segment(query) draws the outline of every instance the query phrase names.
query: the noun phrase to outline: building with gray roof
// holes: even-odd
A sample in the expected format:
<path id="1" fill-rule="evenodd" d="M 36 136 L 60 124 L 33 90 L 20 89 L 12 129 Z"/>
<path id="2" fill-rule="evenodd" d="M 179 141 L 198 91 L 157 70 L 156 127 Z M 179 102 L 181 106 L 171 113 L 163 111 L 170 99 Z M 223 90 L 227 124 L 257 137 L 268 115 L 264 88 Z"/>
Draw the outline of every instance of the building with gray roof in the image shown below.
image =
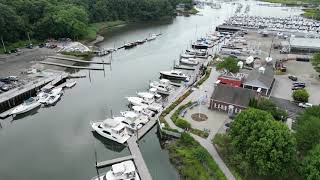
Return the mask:
<path id="1" fill-rule="evenodd" d="M 275 80 L 274 75 L 274 70 L 272 66 L 266 65 L 268 66 L 262 67 L 258 68 L 260 69 L 255 69 L 251 70 L 248 76 L 244 81 L 242 85 L 243 85 L 243 88 L 245 88 L 257 91 L 266 96 L 270 93 L 271 90 Z"/>
<path id="2" fill-rule="evenodd" d="M 291 38 L 290 39 L 289 45 L 290 47 L 290 52 L 310 52 L 308 53 L 316 52 L 320 50 L 320 39 L 318 38 L 311 38 L 297 37 L 293 37 Z"/>

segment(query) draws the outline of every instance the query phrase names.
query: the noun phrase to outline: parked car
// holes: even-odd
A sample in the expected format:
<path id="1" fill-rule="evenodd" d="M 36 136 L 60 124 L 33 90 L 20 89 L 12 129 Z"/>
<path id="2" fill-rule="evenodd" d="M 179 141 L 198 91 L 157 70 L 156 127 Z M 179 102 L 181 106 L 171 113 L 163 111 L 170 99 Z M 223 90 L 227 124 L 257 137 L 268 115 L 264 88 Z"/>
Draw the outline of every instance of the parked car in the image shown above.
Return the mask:
<path id="1" fill-rule="evenodd" d="M 310 103 L 299 103 L 298 106 L 304 108 L 312 107 L 313 105 Z"/>
<path id="2" fill-rule="evenodd" d="M 297 81 L 298 79 L 296 76 L 290 75 L 287 77 L 293 81 Z"/>
<path id="3" fill-rule="evenodd" d="M 305 83 L 299 82 L 294 82 L 293 85 L 295 87 L 303 87 L 304 88 L 306 86 Z"/>
<path id="4" fill-rule="evenodd" d="M 8 91 L 10 88 L 10 86 L 5 83 L 0 81 L 0 90 L 4 91 Z"/>
<path id="5" fill-rule="evenodd" d="M 303 89 L 305 87 L 297 86 L 293 86 L 292 89 L 293 90 Z"/>

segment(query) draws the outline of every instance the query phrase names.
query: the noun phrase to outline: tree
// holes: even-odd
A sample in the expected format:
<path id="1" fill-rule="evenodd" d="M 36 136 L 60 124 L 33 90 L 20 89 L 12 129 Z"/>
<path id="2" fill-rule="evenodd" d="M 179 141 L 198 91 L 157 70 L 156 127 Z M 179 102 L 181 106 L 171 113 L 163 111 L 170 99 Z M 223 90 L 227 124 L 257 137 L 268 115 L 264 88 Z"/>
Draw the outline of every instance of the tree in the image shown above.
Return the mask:
<path id="1" fill-rule="evenodd" d="M 288 116 L 287 112 L 279 108 L 278 108 L 276 104 L 270 100 L 265 98 L 263 98 L 258 101 L 256 106 L 255 108 L 269 112 L 275 118 L 273 119 L 280 120 L 285 120 Z"/>
<path id="2" fill-rule="evenodd" d="M 237 66 L 237 62 L 236 58 L 230 56 L 226 58 L 224 58 L 224 60 L 220 62 L 216 65 L 216 69 L 219 70 L 225 69 L 226 70 L 229 72 L 235 73 L 239 72 L 239 67 Z"/>
<path id="3" fill-rule="evenodd" d="M 320 179 L 320 144 L 319 144 L 313 148 L 304 159 L 300 167 L 300 174 L 302 179 L 309 180 L 316 180 Z"/>
<path id="4" fill-rule="evenodd" d="M 252 173 L 264 176 L 286 176 L 288 172 L 295 162 L 296 148 L 296 142 L 294 137 L 291 133 L 287 126 L 280 122 L 274 120 L 272 116 L 268 112 L 250 108 L 237 115 L 235 119 L 231 124 L 228 134 L 230 136 L 232 149 L 234 149 L 233 155 L 231 159 L 232 164 L 239 170 L 246 173 Z"/>
<path id="5" fill-rule="evenodd" d="M 313 65 L 315 70 L 320 73 L 320 53 L 316 53 L 312 56 L 314 57 L 311 59 L 312 66 Z"/>
<path id="6" fill-rule="evenodd" d="M 307 91 L 304 89 L 299 89 L 294 91 L 293 90 L 292 96 L 295 101 L 302 102 L 308 102 L 309 95 Z"/>
<path id="7" fill-rule="evenodd" d="M 296 122 L 294 125 L 294 128 L 296 131 L 295 135 L 297 140 L 298 145 L 298 149 L 303 153 L 305 153 L 314 147 L 315 145 L 320 144 L 320 106 L 315 106 L 308 108 L 301 114 L 297 117 Z"/>
<path id="8" fill-rule="evenodd" d="M 13 8 L 10 7 L 6 5 L 0 3 L 0 36 L 2 36 L 4 40 L 13 41 L 18 40 L 23 32 L 21 32 L 23 28 L 24 25 L 22 20 L 16 13 Z"/>

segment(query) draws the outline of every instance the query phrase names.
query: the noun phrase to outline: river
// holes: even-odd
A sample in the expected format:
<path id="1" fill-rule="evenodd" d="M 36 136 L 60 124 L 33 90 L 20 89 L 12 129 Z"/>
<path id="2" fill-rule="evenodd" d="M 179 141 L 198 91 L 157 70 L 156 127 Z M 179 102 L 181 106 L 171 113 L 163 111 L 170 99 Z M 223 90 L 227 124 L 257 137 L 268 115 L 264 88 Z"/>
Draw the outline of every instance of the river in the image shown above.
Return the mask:
<path id="1" fill-rule="evenodd" d="M 188 47 L 190 41 L 204 35 L 232 15 L 238 5 L 222 4 L 222 9 L 214 10 L 208 7 L 200 10 L 203 16 L 177 17 L 170 22 L 130 25 L 112 29 L 104 34 L 105 40 L 98 45 L 104 48 L 123 45 L 124 42 L 146 38 L 151 33 L 163 33 L 157 39 L 129 50 L 121 50 L 113 54 L 112 67 L 106 66 L 106 72 L 91 71 L 90 78 L 78 79 L 75 87 L 66 91 L 61 100 L 54 107 L 38 109 L 38 111 L 16 119 L 8 118 L 1 121 L 0 138 L 0 179 L 9 180 L 17 179 L 48 180 L 66 179 L 79 180 L 86 180 L 96 175 L 95 166 L 94 150 L 97 150 L 98 162 L 130 154 L 128 148 L 108 141 L 92 133 L 89 121 L 102 120 L 111 115 L 111 109 L 115 116 L 122 110 L 127 110 L 126 96 L 134 95 L 138 91 L 147 90 L 149 80 L 156 80 L 159 76 L 159 71 L 171 69 L 173 65 L 173 60 L 178 58 L 179 54 Z M 152 129 L 139 143 L 141 150 L 150 172 L 155 180 L 176 180 L 180 177 L 174 167 L 170 164 L 167 151 L 161 148 L 156 133 L 156 129 Z M 297 11 L 285 11 L 278 7 L 267 7 L 257 6 L 255 1 L 240 1 L 245 4 L 252 4 L 249 14 L 266 15 L 272 11 L 272 16 L 286 16 L 301 13 Z M 110 57 L 93 58 L 98 60 L 111 58 Z M 79 71 L 88 75 L 88 71 Z M 99 172 L 107 171 L 103 169 Z"/>

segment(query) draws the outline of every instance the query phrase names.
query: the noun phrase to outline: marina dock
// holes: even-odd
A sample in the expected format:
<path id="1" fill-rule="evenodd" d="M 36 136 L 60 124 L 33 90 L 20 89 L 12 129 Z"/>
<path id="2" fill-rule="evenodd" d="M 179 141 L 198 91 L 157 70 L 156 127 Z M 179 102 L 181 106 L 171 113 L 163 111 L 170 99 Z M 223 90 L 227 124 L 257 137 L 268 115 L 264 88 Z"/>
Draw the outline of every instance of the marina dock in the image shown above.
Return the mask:
<path id="1" fill-rule="evenodd" d="M 138 146 L 137 141 L 136 143 L 137 138 L 138 137 L 134 136 L 127 141 L 129 148 L 130 151 L 134 158 L 133 159 L 139 175 L 141 180 L 152 180 L 152 178 L 147 166 L 146 165 L 142 155 Z"/>
<path id="2" fill-rule="evenodd" d="M 25 100 L 34 95 L 39 90 L 43 87 L 48 84 L 53 85 L 55 85 L 63 81 L 68 77 L 68 73 L 61 72 L 63 73 L 58 73 L 54 75 L 48 77 L 44 77 L 35 81 L 29 83 L 25 85 L 11 90 L 3 93 L 0 96 L 0 109 L 1 115 L 0 113 L 0 118 L 4 118 L 8 116 L 9 115 L 11 111 L 10 110 L 16 106 L 20 104 Z"/>
<path id="3" fill-rule="evenodd" d="M 77 59 L 70 58 L 59 56 L 48 56 L 48 58 L 63 60 L 68 61 L 83 63 L 96 64 L 111 64 L 111 62 L 107 62 L 93 61 L 89 61 Z"/>
<path id="4" fill-rule="evenodd" d="M 97 168 L 101 168 L 112 165 L 118 163 L 120 163 L 124 161 L 131 160 L 134 158 L 132 157 L 134 156 L 130 155 L 128 156 L 117 158 L 110 160 L 100 162 L 99 161 L 96 165 Z"/>
<path id="5" fill-rule="evenodd" d="M 102 70 L 103 72 L 104 68 L 90 67 L 80 66 L 68 65 L 59 63 L 49 62 L 43 61 L 39 63 L 49 65 L 51 65 L 63 67 L 69 68 L 80 69 L 96 70 Z"/>

